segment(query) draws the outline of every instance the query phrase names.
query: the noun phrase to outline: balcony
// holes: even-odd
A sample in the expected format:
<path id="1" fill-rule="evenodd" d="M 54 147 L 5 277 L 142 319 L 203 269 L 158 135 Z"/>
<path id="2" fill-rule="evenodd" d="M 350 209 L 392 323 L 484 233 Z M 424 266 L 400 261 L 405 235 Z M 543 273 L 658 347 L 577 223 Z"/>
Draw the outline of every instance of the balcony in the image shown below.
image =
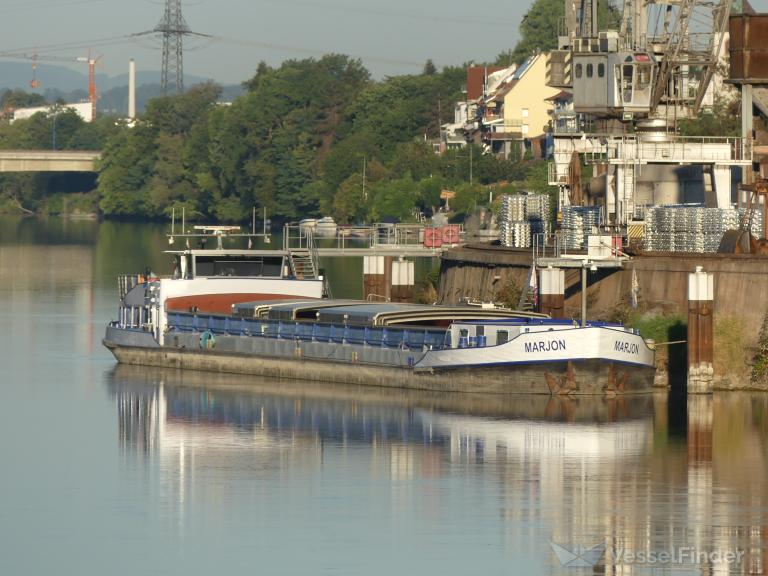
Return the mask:
<path id="1" fill-rule="evenodd" d="M 502 116 L 492 117 L 487 114 L 484 119 L 485 137 L 491 140 L 518 139 L 524 136 L 523 131 L 523 123 L 522 119 L 506 119 Z"/>

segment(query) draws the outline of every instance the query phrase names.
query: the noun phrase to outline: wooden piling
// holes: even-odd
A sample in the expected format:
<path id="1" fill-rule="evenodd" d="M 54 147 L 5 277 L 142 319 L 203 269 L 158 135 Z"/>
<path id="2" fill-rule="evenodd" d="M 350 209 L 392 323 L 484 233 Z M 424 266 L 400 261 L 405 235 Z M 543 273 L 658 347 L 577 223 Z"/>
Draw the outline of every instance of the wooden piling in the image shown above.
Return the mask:
<path id="1" fill-rule="evenodd" d="M 694 273 L 689 274 L 688 287 L 688 394 L 712 393 L 713 384 L 713 345 L 714 287 L 713 274 L 704 272 L 702 267 L 697 267 Z"/>

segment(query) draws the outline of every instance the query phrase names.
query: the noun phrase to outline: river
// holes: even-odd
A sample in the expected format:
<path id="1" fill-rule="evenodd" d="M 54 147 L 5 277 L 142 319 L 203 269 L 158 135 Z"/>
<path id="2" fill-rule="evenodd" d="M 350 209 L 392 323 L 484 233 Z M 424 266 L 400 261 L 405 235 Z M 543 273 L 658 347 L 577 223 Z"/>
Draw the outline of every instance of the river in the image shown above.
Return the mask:
<path id="1" fill-rule="evenodd" d="M 614 400 L 582 398 L 455 396 L 279 382 L 253 378 L 118 366 L 100 343 L 105 324 L 117 314 L 116 274 L 168 269 L 163 226 L 124 223 L 4 218 L 0 218 L 0 357 L 2 392 L 0 427 L 0 574 L 163 574 L 374 574 L 502 575 L 531 574 L 768 574 L 768 395 L 724 394 L 686 398 L 661 394 Z M 327 265 L 336 296 L 355 296 L 360 272 L 358 262 Z"/>

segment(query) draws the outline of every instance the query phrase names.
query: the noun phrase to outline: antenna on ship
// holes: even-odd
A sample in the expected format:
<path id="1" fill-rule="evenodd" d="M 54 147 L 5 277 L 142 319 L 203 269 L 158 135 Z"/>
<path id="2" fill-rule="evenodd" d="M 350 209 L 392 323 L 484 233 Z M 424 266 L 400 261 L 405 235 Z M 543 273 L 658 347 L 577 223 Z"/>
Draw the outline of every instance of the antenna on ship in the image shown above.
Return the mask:
<path id="1" fill-rule="evenodd" d="M 175 229 L 175 207 L 176 206 L 172 207 L 172 217 L 171 230 L 171 234 L 169 238 L 169 244 L 173 245 L 174 241 Z"/>
<path id="2" fill-rule="evenodd" d="M 252 249 L 253 243 L 253 238 L 256 234 L 255 230 L 256 228 L 256 207 L 254 204 L 252 211 L 252 225 L 251 236 L 249 236 L 248 241 L 248 249 Z"/>

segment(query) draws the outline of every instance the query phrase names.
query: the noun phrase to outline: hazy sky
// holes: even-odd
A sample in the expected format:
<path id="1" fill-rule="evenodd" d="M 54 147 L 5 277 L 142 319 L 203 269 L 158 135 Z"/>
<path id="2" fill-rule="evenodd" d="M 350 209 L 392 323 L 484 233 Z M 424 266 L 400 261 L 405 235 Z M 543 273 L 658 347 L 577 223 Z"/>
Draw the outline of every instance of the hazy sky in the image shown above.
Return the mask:
<path id="1" fill-rule="evenodd" d="M 420 71 L 427 59 L 431 57 L 438 66 L 494 59 L 498 53 L 513 46 L 518 37 L 517 25 L 529 5 L 528 0 L 486 0 L 482 3 L 435 0 L 191 0 L 183 3 L 183 13 L 190 28 L 217 38 L 188 40 L 184 56 L 185 72 L 229 83 L 238 83 L 251 77 L 260 59 L 274 65 L 288 58 L 302 58 L 336 51 L 362 58 L 366 66 L 377 76 Z M 92 45 L 95 53 L 104 55 L 101 71 L 111 75 L 125 73 L 129 57 L 135 57 L 139 70 L 159 70 L 161 61 L 160 42 L 152 37 L 129 39 L 123 37 L 155 28 L 163 13 L 163 0 L 4 0 L 1 4 L 3 15 L 0 25 L 0 53 L 24 49 L 58 57 L 85 56 Z"/>
<path id="2" fill-rule="evenodd" d="M 207 77 L 226 83 L 238 83 L 251 77 L 260 59 L 274 65 L 288 58 L 299 58 L 337 52 L 360 57 L 375 76 L 418 72 L 428 58 L 441 65 L 494 59 L 498 53 L 513 47 L 518 38 L 518 25 L 532 0 L 485 0 L 481 2 L 441 0 L 190 0 L 183 3 L 184 15 L 191 30 L 212 35 L 214 39 L 187 40 L 184 61 L 186 73 Z M 130 39 L 129 35 L 150 30 L 161 20 L 164 0 L 1 0 L 3 17 L 0 21 L 0 52 L 23 50 L 63 58 L 83 57 L 92 46 L 95 54 L 104 54 L 100 71 L 115 76 L 126 72 L 128 58 L 136 58 L 138 70 L 160 70 L 160 41 L 150 36 Z M 768 0 L 752 0 L 757 11 L 768 11 Z M 84 64 L 74 64 L 76 68 L 86 71 Z"/>

